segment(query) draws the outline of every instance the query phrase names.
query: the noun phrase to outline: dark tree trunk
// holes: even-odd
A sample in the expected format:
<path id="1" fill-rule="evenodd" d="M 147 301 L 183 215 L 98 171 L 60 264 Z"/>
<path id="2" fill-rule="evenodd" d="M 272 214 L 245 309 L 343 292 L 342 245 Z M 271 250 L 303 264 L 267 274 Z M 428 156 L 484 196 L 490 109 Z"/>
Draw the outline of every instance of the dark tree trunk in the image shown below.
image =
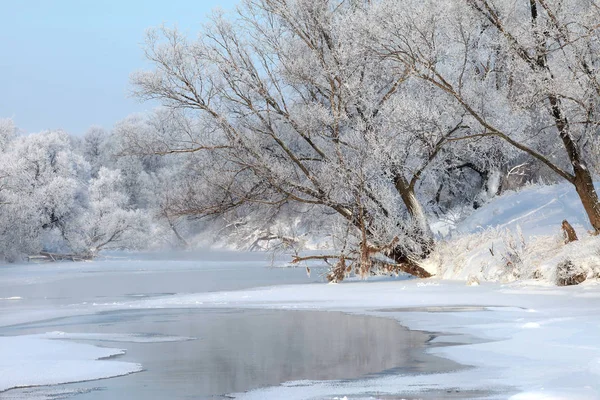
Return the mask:
<path id="1" fill-rule="evenodd" d="M 598 196 L 594 186 L 591 174 L 581 157 L 579 149 L 570 134 L 568 121 L 562 112 L 559 99 L 553 95 L 549 95 L 549 101 L 556 126 L 570 162 L 573 167 L 573 176 L 571 182 L 574 186 L 590 222 L 596 234 L 600 233 L 600 206 Z"/>
<path id="2" fill-rule="evenodd" d="M 569 160 L 573 168 L 573 174 L 570 180 L 575 187 L 590 222 L 596 234 L 600 233 L 600 206 L 598 196 L 593 184 L 593 179 L 582 158 L 577 144 L 571 136 L 569 122 L 562 108 L 560 98 L 554 93 L 548 93 L 548 99 L 551 113 L 556 127 L 567 154 Z M 549 80 L 554 78 L 552 73 L 548 65 L 546 53 L 545 32 L 536 32 L 537 40 L 537 52 L 536 63 L 539 68 L 546 71 Z M 534 29 L 538 30 L 538 13 L 536 0 L 530 0 L 530 6 L 532 22 Z"/>
<path id="3" fill-rule="evenodd" d="M 565 244 L 567 244 L 578 240 L 578 238 L 574 229 L 570 223 L 566 220 L 562 220 L 562 227 L 563 235 L 565 240 Z"/>
<path id="4" fill-rule="evenodd" d="M 409 258 L 403 248 L 397 246 L 387 255 L 391 258 L 398 264 L 400 269 L 404 272 L 419 278 L 428 278 L 432 276 L 430 273 L 420 266 L 418 262 Z"/>
<path id="5" fill-rule="evenodd" d="M 413 186 L 409 184 L 403 176 L 399 174 L 394 179 L 394 184 L 404 203 L 407 208 L 409 214 L 417 226 L 418 230 L 416 240 L 420 242 L 421 251 L 419 256 L 424 259 L 433 251 L 434 245 L 433 235 L 429 226 L 427 218 L 423 209 L 415 194 Z"/>
<path id="6" fill-rule="evenodd" d="M 394 178 L 394 184 L 406 207 L 409 214 L 417 226 L 417 230 L 415 240 L 419 242 L 420 252 L 413 257 L 409 257 L 405 250 L 402 246 L 395 246 L 388 255 L 397 263 L 402 271 L 419 278 L 428 278 L 432 276 L 430 273 L 420 266 L 418 261 L 426 258 L 433 251 L 434 245 L 433 235 L 431 231 L 424 211 L 414 192 L 414 187 L 399 173 Z"/>
<path id="7" fill-rule="evenodd" d="M 575 168 L 575 177 L 574 184 L 578 195 L 581 201 L 591 225 L 592 225 L 595 234 L 600 234 L 600 206 L 597 192 L 596 192 L 591 175 L 587 169 L 579 167 L 581 168 Z"/>

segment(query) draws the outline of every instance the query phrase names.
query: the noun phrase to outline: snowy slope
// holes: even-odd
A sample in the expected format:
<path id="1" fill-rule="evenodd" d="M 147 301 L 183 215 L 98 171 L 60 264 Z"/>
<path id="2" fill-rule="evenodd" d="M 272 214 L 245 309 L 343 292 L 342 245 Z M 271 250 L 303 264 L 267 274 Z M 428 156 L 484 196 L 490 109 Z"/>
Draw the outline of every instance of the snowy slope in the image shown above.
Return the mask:
<path id="1" fill-rule="evenodd" d="M 566 183 L 549 186 L 530 186 L 518 192 L 511 192 L 498 197 L 458 224 L 452 237 L 439 243 L 435 253 L 426 264 L 426 268 L 438 276 L 448 279 L 470 279 L 506 282 L 533 279 L 552 284 L 556 283 L 559 274 L 558 265 L 569 262 L 574 265 L 575 271 L 586 275 L 588 279 L 597 279 L 600 275 L 600 238 L 588 234 L 591 228 L 579 199 L 572 185 Z M 562 237 L 561 224 L 564 219 L 568 220 L 577 231 L 579 241 L 565 245 Z"/>
<path id="2" fill-rule="evenodd" d="M 509 192 L 496 198 L 469 216 L 457 226 L 457 231 L 464 234 L 475 233 L 491 227 L 500 228 L 515 230 L 519 225 L 525 236 L 554 234 L 559 232 L 561 222 L 566 218 L 580 233 L 591 228 L 583 208 L 573 186 L 567 182 L 555 185 L 544 186 L 536 185 L 527 187 L 517 192 Z"/>

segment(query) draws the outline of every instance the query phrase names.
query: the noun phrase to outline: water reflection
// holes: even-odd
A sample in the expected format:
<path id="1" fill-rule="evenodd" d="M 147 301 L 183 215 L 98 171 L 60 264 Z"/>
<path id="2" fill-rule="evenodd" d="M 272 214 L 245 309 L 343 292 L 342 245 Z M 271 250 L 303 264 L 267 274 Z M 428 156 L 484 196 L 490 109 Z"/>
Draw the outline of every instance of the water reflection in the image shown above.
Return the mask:
<path id="1" fill-rule="evenodd" d="M 120 359 L 142 363 L 146 370 L 139 374 L 92 383 L 62 386 L 64 390 L 99 387 L 104 389 L 77 394 L 77 399 L 199 399 L 302 379 L 320 380 L 357 378 L 387 370 L 405 369 L 411 372 L 431 372 L 449 367 L 423 355 L 423 347 L 430 338 L 428 334 L 407 330 L 391 319 L 326 312 L 243 310 L 183 310 L 147 310 L 104 313 L 92 316 L 76 317 L 17 327 L 12 334 L 46 332 L 60 326 L 62 331 L 84 333 L 122 333 L 157 334 L 200 338 L 190 341 L 155 343 L 120 343 L 109 346 L 126 348 L 128 353 Z M 97 341 L 97 345 L 108 345 Z"/>

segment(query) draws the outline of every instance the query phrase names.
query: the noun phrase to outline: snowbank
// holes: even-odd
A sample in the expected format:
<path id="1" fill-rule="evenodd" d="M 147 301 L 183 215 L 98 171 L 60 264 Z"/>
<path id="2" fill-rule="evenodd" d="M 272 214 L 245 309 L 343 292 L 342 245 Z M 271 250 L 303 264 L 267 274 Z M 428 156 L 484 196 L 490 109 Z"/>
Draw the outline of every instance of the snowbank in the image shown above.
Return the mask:
<path id="1" fill-rule="evenodd" d="M 512 192 L 498 197 L 457 225 L 454 236 L 439 243 L 436 251 L 426 263 L 426 268 L 438 276 L 449 279 L 509 282 L 519 280 L 533 279 L 552 284 L 556 284 L 567 268 L 570 275 L 580 274 L 588 279 L 597 279 L 600 275 L 600 238 L 589 235 L 590 226 L 582 206 L 572 185 L 560 184 L 551 186 L 532 186 L 518 192 Z M 561 230 L 561 223 L 566 218 L 575 228 L 580 240 L 565 245 Z"/>
<path id="2" fill-rule="evenodd" d="M 28 336 L 0 337 L 0 392 L 13 388 L 46 385 L 94 380 L 125 375 L 141 371 L 141 365 L 133 363 L 107 360 L 107 358 L 123 354 L 123 350 L 99 347 L 91 345 L 54 340 L 34 335 Z"/>
<path id="3" fill-rule="evenodd" d="M 582 205 L 572 184 L 567 183 L 552 185 L 534 185 L 526 187 L 517 192 L 508 192 L 495 198 L 483 207 L 477 210 L 457 225 L 457 231 L 464 234 L 475 233 L 483 231 L 490 227 L 501 229 L 507 228 L 514 231 L 519 225 L 525 236 L 546 235 L 559 232 L 562 220 L 566 219 L 581 233 L 591 228 Z M 596 188 L 600 189 L 600 184 L 596 184 Z"/>

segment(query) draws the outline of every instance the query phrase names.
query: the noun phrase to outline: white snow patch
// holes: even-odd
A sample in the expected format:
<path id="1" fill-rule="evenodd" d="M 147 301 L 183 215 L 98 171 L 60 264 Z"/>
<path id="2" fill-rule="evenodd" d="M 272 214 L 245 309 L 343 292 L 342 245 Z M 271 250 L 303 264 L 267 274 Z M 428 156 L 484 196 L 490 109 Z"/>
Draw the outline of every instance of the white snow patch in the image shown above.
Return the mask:
<path id="1" fill-rule="evenodd" d="M 509 192 L 497 197 L 483 207 L 477 210 L 457 225 L 457 231 L 464 233 L 470 233 L 479 232 L 489 227 L 508 228 L 514 231 L 518 224 L 526 235 L 546 235 L 550 232 L 557 231 L 560 227 L 562 220 L 567 219 L 577 229 L 582 230 L 590 228 L 584 209 L 573 185 L 566 183 L 552 185 L 533 185 L 516 192 Z"/>
<path id="2" fill-rule="evenodd" d="M 138 364 L 105 359 L 113 356 L 124 354 L 124 350 L 97 347 L 92 345 L 51 340 L 32 335 L 30 336 L 0 337 L 0 392 L 13 388 L 47 385 L 94 380 L 125 375 L 141 371 L 142 367 Z"/>
<path id="3" fill-rule="evenodd" d="M 585 393 L 585 387 L 583 390 L 575 396 L 574 396 L 572 392 L 565 393 L 555 392 L 551 392 L 549 393 L 541 389 L 537 391 L 533 391 L 521 393 L 510 397 L 510 400 L 575 400 L 573 399 L 582 400 L 597 400 L 597 398 Z"/>
<path id="4" fill-rule="evenodd" d="M 535 322 L 528 322 L 522 326 L 522 328 L 527 329 L 531 329 L 540 328 L 540 324 Z"/>

